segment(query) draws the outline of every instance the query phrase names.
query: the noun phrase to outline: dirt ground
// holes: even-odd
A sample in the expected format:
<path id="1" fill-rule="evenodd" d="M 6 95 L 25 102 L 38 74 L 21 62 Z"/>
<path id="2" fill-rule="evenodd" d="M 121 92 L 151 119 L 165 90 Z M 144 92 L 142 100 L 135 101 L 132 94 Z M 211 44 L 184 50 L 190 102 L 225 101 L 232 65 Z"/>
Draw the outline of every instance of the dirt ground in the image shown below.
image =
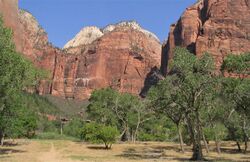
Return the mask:
<path id="1" fill-rule="evenodd" d="M 191 148 L 187 146 L 185 147 L 186 153 L 179 152 L 179 145 L 176 143 L 165 143 L 149 142 L 133 144 L 115 144 L 111 150 L 104 150 L 102 145 L 93 145 L 80 142 L 76 142 L 61 140 L 18 140 L 17 143 L 19 144 L 9 144 L 8 146 L 0 147 L 0 162 L 83 162 L 137 162 L 163 162 L 187 161 L 191 156 Z M 210 153 L 204 153 L 206 159 L 213 161 L 221 161 L 225 162 L 232 161 L 250 161 L 250 151 L 246 154 L 242 154 L 237 152 L 236 147 L 234 143 L 227 142 L 222 144 L 222 149 L 223 153 L 219 155 L 215 151 L 214 143 L 210 144 Z"/>

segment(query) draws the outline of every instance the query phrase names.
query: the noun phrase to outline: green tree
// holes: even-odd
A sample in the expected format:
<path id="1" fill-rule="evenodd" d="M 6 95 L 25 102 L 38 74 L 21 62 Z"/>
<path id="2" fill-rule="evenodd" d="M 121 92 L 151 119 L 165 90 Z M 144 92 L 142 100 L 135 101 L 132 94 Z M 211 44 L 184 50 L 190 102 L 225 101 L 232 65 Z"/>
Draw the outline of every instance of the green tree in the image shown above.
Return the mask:
<path id="1" fill-rule="evenodd" d="M 82 130 L 81 135 L 82 139 L 89 142 L 96 143 L 104 143 L 106 149 L 111 149 L 113 143 L 115 143 L 116 139 L 119 134 L 118 130 L 115 127 L 102 125 L 103 124 L 92 123 L 88 123 L 86 124 L 85 124 Z"/>
<path id="2" fill-rule="evenodd" d="M 95 122 L 100 123 L 102 123 L 106 125 L 118 126 L 119 124 L 117 120 L 116 114 L 112 111 L 112 109 L 114 106 L 115 102 L 119 96 L 119 93 L 116 91 L 110 88 L 104 88 L 106 89 L 96 90 L 92 93 L 90 98 L 89 100 L 90 104 L 88 106 L 86 111 L 90 120 L 95 120 Z"/>
<path id="3" fill-rule="evenodd" d="M 108 126 L 102 126 L 98 132 L 97 139 L 101 140 L 105 145 L 106 150 L 107 149 L 111 149 L 112 145 L 112 144 L 116 142 L 116 139 L 119 134 L 118 130 L 114 127 Z"/>
<path id="4" fill-rule="evenodd" d="M 229 101 L 233 107 L 232 112 L 236 111 L 239 116 L 240 126 L 242 130 L 244 138 L 245 147 L 244 152 L 246 152 L 248 147 L 249 133 L 248 135 L 249 130 L 250 108 L 250 79 L 246 77 L 250 74 L 250 53 L 243 53 L 245 54 L 237 55 L 231 55 L 227 56 L 223 63 L 222 67 L 222 71 L 226 72 L 235 73 L 236 73 L 240 76 L 237 78 L 224 78 L 223 83 L 223 92 L 224 97 L 228 99 L 228 103 Z"/>
<path id="5" fill-rule="evenodd" d="M 203 109 L 203 110 L 201 113 L 202 124 L 204 128 L 204 142 L 208 141 L 209 140 L 214 140 L 216 145 L 217 152 L 220 154 L 221 152 L 220 146 L 221 144 L 221 140 L 225 139 L 225 138 L 227 135 L 227 130 L 225 130 L 225 126 L 223 124 L 227 117 L 226 116 L 228 109 L 229 108 L 225 100 L 218 95 L 214 95 L 212 99 L 209 100 L 212 102 L 208 102 Z M 220 89 L 217 91 L 220 92 Z"/>
<path id="6" fill-rule="evenodd" d="M 154 108 L 158 114 L 165 114 L 168 118 L 172 120 L 172 122 L 176 125 L 178 132 L 179 139 L 181 151 L 184 152 L 185 152 L 184 147 L 183 136 L 182 138 L 181 123 L 183 119 L 184 115 L 184 113 L 182 107 L 175 103 L 175 98 L 176 98 L 174 89 L 170 92 L 168 91 L 172 88 L 172 84 L 168 84 L 171 82 L 175 79 L 173 76 L 169 76 L 164 80 L 154 87 L 149 91 L 148 96 L 149 100 L 151 100 L 151 104 L 154 105 Z"/>
<path id="7" fill-rule="evenodd" d="M 193 146 L 193 153 L 192 160 L 202 160 L 203 158 L 201 143 L 202 135 L 201 110 L 208 100 L 207 100 L 210 95 L 213 95 L 216 81 L 214 78 L 214 68 L 213 61 L 212 57 L 205 53 L 201 58 L 198 58 L 194 55 L 188 52 L 188 50 L 180 48 L 175 49 L 175 56 L 171 65 L 170 72 L 166 79 L 160 82 L 158 86 L 163 85 L 159 89 L 167 87 L 167 92 L 163 93 L 170 93 L 163 96 L 168 96 L 164 104 L 168 112 L 175 112 L 175 108 L 180 109 L 181 115 L 182 113 L 188 126 L 190 136 Z M 156 93 L 160 102 L 162 95 L 161 93 Z"/>
<path id="8" fill-rule="evenodd" d="M 0 17 L 0 140 L 3 145 L 3 137 L 5 136 L 5 132 L 9 129 L 11 124 L 8 122 L 12 122 L 13 117 L 15 117 L 15 111 L 11 110 L 14 109 L 16 105 L 19 106 L 21 104 L 17 104 L 19 96 L 22 92 L 24 90 L 30 86 L 36 85 L 36 79 L 38 76 L 37 69 L 33 67 L 32 62 L 28 61 L 20 54 L 15 51 L 15 47 L 12 41 L 12 34 L 11 30 L 3 26 L 3 22 Z"/>
<path id="9" fill-rule="evenodd" d="M 80 138 L 80 133 L 82 128 L 84 124 L 84 122 L 79 118 L 75 118 L 73 119 L 64 126 L 64 134 L 68 135 L 69 136 Z"/>
<path id="10" fill-rule="evenodd" d="M 146 101 L 143 101 L 136 96 L 126 93 L 120 93 L 110 88 L 105 89 L 97 90 L 93 92 L 90 98 L 90 103 L 87 108 L 87 112 L 90 120 L 94 120 L 95 122 L 113 126 L 117 127 L 121 133 L 120 136 L 122 140 L 131 140 L 135 142 L 139 132 L 140 128 L 145 121 L 149 120 L 152 113 L 153 112 L 148 109 Z"/>
<path id="11" fill-rule="evenodd" d="M 98 140 L 97 134 L 98 136 L 98 131 L 99 131 L 101 127 L 102 126 L 93 122 L 92 123 L 88 123 L 84 125 L 81 131 L 81 139 L 86 141 L 89 142 L 96 143 L 100 142 Z"/>

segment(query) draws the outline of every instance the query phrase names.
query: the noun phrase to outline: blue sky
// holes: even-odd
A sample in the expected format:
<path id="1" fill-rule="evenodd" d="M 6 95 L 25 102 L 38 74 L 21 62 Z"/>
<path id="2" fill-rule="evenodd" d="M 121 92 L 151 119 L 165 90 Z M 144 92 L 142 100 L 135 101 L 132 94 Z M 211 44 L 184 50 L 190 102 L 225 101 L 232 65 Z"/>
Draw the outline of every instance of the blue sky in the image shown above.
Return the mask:
<path id="1" fill-rule="evenodd" d="M 156 34 L 159 38 L 162 41 L 166 39 L 168 35 L 169 28 L 172 23 L 175 23 L 186 8 L 196 2 L 198 0 L 19 0 L 19 7 L 28 10 L 34 15 L 41 25 L 47 32 L 49 37 L 49 41 L 58 47 L 62 47 L 80 31 L 80 29 L 86 26 L 96 26 L 101 28 L 107 26 L 108 24 L 112 24 L 128 20 L 135 20 L 144 28 Z"/>

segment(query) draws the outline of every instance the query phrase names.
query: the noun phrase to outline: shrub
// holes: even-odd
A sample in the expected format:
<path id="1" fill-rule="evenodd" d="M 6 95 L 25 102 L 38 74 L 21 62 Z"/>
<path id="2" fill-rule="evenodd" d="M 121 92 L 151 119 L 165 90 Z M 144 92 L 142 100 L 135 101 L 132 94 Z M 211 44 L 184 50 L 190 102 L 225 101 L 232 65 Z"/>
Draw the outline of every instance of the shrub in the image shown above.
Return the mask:
<path id="1" fill-rule="evenodd" d="M 51 140 L 75 140 L 74 138 L 63 135 L 57 134 L 59 133 L 51 132 L 43 132 L 45 133 L 40 133 L 35 136 L 36 139 L 40 139 Z"/>
<path id="2" fill-rule="evenodd" d="M 102 141 L 105 145 L 106 150 L 107 149 L 111 149 L 113 143 L 115 143 L 117 135 L 119 134 L 118 130 L 114 127 L 108 126 L 105 126 L 101 127 L 101 128 L 98 133 L 97 138 Z"/>
<path id="3" fill-rule="evenodd" d="M 66 135 L 78 138 L 81 138 L 81 130 L 83 126 L 83 121 L 81 119 L 77 118 L 76 118 L 72 120 L 64 126 L 64 131 L 63 131 Z"/>
<path id="4" fill-rule="evenodd" d="M 84 125 L 83 129 L 82 129 L 80 134 L 80 138 L 85 141 L 95 143 L 99 143 L 98 139 L 97 138 L 97 133 L 100 128 L 100 125 L 99 125 L 95 123 L 88 123 Z"/>
<path id="5" fill-rule="evenodd" d="M 104 143 L 106 149 L 111 149 L 113 143 L 115 143 L 117 135 L 119 134 L 118 130 L 114 127 L 108 126 L 103 125 L 94 123 L 89 123 L 84 126 L 82 131 L 81 132 L 81 138 L 86 141 L 93 143 Z"/>
<path id="6" fill-rule="evenodd" d="M 142 141 L 154 141 L 155 140 L 155 136 L 151 134 L 145 133 L 140 133 L 138 137 L 139 140 Z"/>

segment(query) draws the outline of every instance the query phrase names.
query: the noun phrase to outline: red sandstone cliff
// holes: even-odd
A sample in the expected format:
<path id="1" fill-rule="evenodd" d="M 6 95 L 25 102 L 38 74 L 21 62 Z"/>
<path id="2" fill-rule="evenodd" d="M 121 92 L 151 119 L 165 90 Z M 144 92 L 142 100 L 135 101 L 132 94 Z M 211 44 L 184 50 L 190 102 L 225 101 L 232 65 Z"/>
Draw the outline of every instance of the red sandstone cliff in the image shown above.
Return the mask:
<path id="1" fill-rule="evenodd" d="M 22 30 L 20 27 L 19 21 L 18 18 L 18 0 L 0 0 L 0 16 L 3 18 L 5 25 L 13 29 L 14 41 L 16 45 L 17 50 L 20 52 L 22 51 L 22 38 L 19 36 L 22 34 Z"/>
<path id="2" fill-rule="evenodd" d="M 38 91 L 41 94 L 50 94 L 67 98 L 86 99 L 94 89 L 110 86 L 124 92 L 139 94 L 142 89 L 149 86 L 150 82 L 149 74 L 154 74 L 154 67 L 159 67 L 161 48 L 160 44 L 153 34 L 141 28 L 138 24 L 134 23 L 125 22 L 115 25 L 110 25 L 103 29 L 99 29 L 95 27 L 84 29 L 73 39 L 66 44 L 64 50 L 57 49 L 49 43 L 46 32 L 41 28 L 36 20 L 30 13 L 23 11 L 19 11 L 17 6 L 18 0 L 0 0 L 0 12 L 3 16 L 4 21 L 7 26 L 12 28 L 14 33 L 14 40 L 18 50 L 20 52 L 33 61 L 35 65 L 49 71 L 50 75 L 48 80 L 41 81 Z M 202 0 L 186 10 L 176 25 L 172 25 L 167 43 L 163 47 L 161 66 L 161 71 L 166 75 L 168 62 L 173 56 L 173 51 L 174 47 L 179 46 L 185 47 L 198 56 L 205 52 L 211 53 L 215 59 L 217 68 L 219 68 L 225 56 L 229 53 L 234 53 L 236 54 L 249 51 L 250 47 L 250 0 Z"/>
<path id="3" fill-rule="evenodd" d="M 86 44 L 85 39 L 78 39 L 79 33 L 77 38 L 69 42 L 74 42 L 73 44 L 67 43 L 69 48 L 65 49 L 68 54 L 58 57 L 56 67 L 52 88 L 52 95 L 62 96 L 69 98 L 83 99 L 89 97 L 91 91 L 105 87 L 112 87 L 122 92 L 127 92 L 135 94 L 139 94 L 144 86 L 144 82 L 148 74 L 153 67 L 159 67 L 160 63 L 161 45 L 158 40 L 153 37 L 151 37 L 142 31 L 132 27 L 134 27 L 135 23 L 127 23 L 127 24 L 117 27 L 114 30 L 106 32 L 102 34 L 97 34 L 101 37 L 96 38 L 93 42 Z M 82 44 L 76 41 L 74 40 L 82 41 Z M 75 43 L 77 46 L 73 47 Z M 95 27 L 93 31 L 96 31 Z"/>
<path id="4" fill-rule="evenodd" d="M 227 54 L 232 53 L 237 54 L 245 52 L 249 52 L 250 48 L 250 0 L 201 0 L 201 1 L 190 7 L 186 9 L 186 10 L 177 23 L 171 26 L 169 35 L 169 39 L 163 47 L 161 67 L 162 74 L 167 74 L 167 64 L 169 60 L 173 58 L 173 49 L 177 46 L 186 47 L 192 52 L 199 56 L 206 52 L 210 53 L 214 58 L 216 65 L 217 69 L 219 69 L 222 63 L 224 58 Z"/>
<path id="5" fill-rule="evenodd" d="M 5 25 L 12 28 L 14 32 L 14 39 L 19 52 L 21 52 L 28 58 L 33 61 L 36 66 L 49 71 L 49 80 L 42 80 L 37 90 L 39 94 L 50 94 L 66 98 L 83 99 L 88 99 L 92 90 L 110 86 L 122 92 L 127 92 L 135 94 L 139 94 L 144 87 L 150 82 L 145 82 L 148 73 L 150 73 L 152 68 L 160 66 L 161 45 L 157 38 L 151 33 L 143 29 L 137 24 L 133 22 L 132 23 L 124 22 L 117 25 L 110 25 L 98 32 L 99 29 L 94 28 L 94 30 L 90 29 L 84 30 L 75 38 L 65 46 L 65 50 L 61 50 L 54 47 L 48 42 L 48 38 L 46 33 L 39 25 L 35 18 L 29 13 L 25 11 L 19 11 L 17 5 L 18 0 L 0 0 L 0 11 L 3 15 Z"/>

